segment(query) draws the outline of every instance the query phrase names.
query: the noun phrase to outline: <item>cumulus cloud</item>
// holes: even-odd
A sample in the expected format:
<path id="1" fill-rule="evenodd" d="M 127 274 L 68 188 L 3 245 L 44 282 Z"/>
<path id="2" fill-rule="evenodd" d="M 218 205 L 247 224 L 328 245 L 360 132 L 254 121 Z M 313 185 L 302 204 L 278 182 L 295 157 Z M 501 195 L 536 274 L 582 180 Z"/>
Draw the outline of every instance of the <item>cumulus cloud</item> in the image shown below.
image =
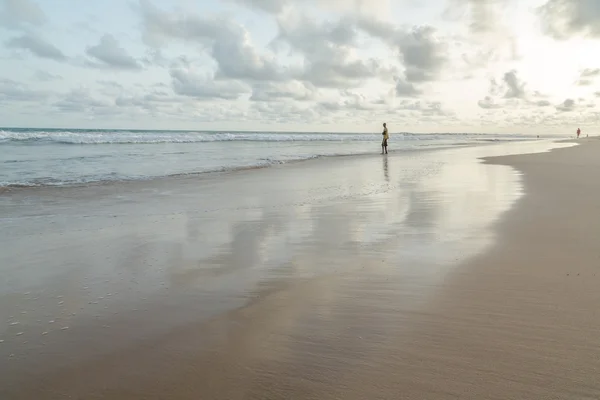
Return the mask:
<path id="1" fill-rule="evenodd" d="M 525 96 L 525 88 L 526 84 L 519 79 L 515 70 L 510 71 L 505 73 L 503 79 L 507 89 L 504 98 L 516 98 L 523 99 Z"/>
<path id="2" fill-rule="evenodd" d="M 120 45 L 116 38 L 110 34 L 106 34 L 101 37 L 100 41 L 97 45 L 91 46 L 86 49 L 86 54 L 94 61 L 88 62 L 88 65 L 96 67 L 105 67 L 119 69 L 139 69 L 140 67 L 139 63 L 122 47 Z"/>
<path id="3" fill-rule="evenodd" d="M 45 99 L 50 95 L 47 92 L 31 89 L 27 85 L 10 79 L 0 79 L 0 102 L 5 102 L 9 104 L 12 102 L 38 102 Z"/>
<path id="4" fill-rule="evenodd" d="M 571 99 L 566 99 L 565 101 L 555 107 L 557 110 L 563 112 L 569 112 L 574 111 L 577 106 L 575 100 Z"/>
<path id="5" fill-rule="evenodd" d="M 62 95 L 60 99 L 53 104 L 55 108 L 64 113 L 89 113 L 100 114 L 109 113 L 110 109 L 112 106 L 111 102 L 105 99 L 95 97 L 89 89 L 81 88 L 77 89 L 74 89 Z"/>
<path id="6" fill-rule="evenodd" d="M 304 67 L 296 69 L 296 76 L 300 79 L 318 87 L 339 88 L 356 87 L 362 85 L 365 80 L 380 77 L 391 77 L 394 71 L 383 63 L 374 59 L 362 59 L 356 56 L 357 42 L 357 28 L 350 20 L 342 19 L 334 23 L 320 23 L 302 14 L 293 14 L 278 19 L 279 33 L 274 42 L 275 45 L 288 45 L 291 53 L 302 56 L 304 60 Z"/>
<path id="7" fill-rule="evenodd" d="M 582 86 L 587 86 L 591 85 L 598 76 L 600 76 L 600 68 L 589 69 L 589 68 L 581 71 L 580 76 L 577 82 L 577 85 Z"/>
<path id="8" fill-rule="evenodd" d="M 496 103 L 494 99 L 490 96 L 487 96 L 483 99 L 478 101 L 478 106 L 485 109 L 493 109 L 500 108 L 503 106 L 500 104 Z"/>
<path id="9" fill-rule="evenodd" d="M 516 70 L 511 70 L 504 73 L 501 80 L 491 79 L 487 96 L 478 101 L 478 107 L 489 110 L 504 108 L 519 109 L 541 107 L 547 107 L 552 104 L 547 100 L 547 96 L 538 91 L 533 91 L 527 90 L 527 83 L 522 80 Z"/>
<path id="10" fill-rule="evenodd" d="M 436 39 L 434 34 L 435 30 L 430 27 L 416 27 L 399 38 L 398 43 L 399 47 L 406 70 L 406 78 L 408 82 L 421 82 L 434 80 L 438 75 L 446 61 L 445 46 Z"/>
<path id="11" fill-rule="evenodd" d="M 42 10 L 34 1 L 28 0 L 3 0 L 1 4 L 4 5 L 0 11 L 0 25 L 10 29 L 14 29 L 28 26 L 38 26 L 44 24 L 46 21 L 46 16 Z"/>
<path id="12" fill-rule="evenodd" d="M 548 0 L 545 4 L 539 7 L 538 11 L 545 33 L 557 39 L 565 39 L 577 35 L 588 35 L 594 37 L 600 37 L 600 2 L 593 0 Z"/>
<path id="13" fill-rule="evenodd" d="M 318 22 L 302 13 L 288 13 L 277 16 L 278 34 L 271 46 L 279 50 L 287 48 L 292 55 L 301 56 L 302 62 L 283 67 L 273 53 L 257 51 L 244 27 L 227 18 L 211 18 L 190 14 L 185 15 L 161 10 L 148 0 L 142 0 L 139 5 L 143 20 L 145 42 L 159 48 L 172 41 L 195 43 L 200 49 L 206 49 L 216 62 L 215 78 L 219 80 L 238 80 L 258 82 L 289 82 L 296 81 L 319 88 L 341 89 L 361 87 L 370 79 L 379 79 L 392 83 L 401 71 L 394 63 L 373 58 L 366 58 L 358 56 L 358 45 L 359 30 L 377 37 L 390 45 L 399 52 L 400 58 L 396 61 L 403 64 L 405 85 L 396 79 L 396 90 L 399 96 L 415 95 L 420 92 L 413 84 L 436 80 L 446 60 L 444 44 L 437 40 L 434 29 L 429 27 L 416 27 L 410 30 L 400 29 L 384 23 L 378 24 L 367 18 L 342 18 L 335 22 Z M 250 5 L 275 12 L 286 6 L 286 2 L 245 2 Z M 261 97 L 258 89 L 254 99 Z"/>
<path id="14" fill-rule="evenodd" d="M 183 67 L 177 67 L 171 69 L 170 73 L 172 80 L 173 89 L 177 94 L 203 100 L 219 99 L 224 100 L 233 100 L 237 99 L 242 95 L 248 93 L 250 89 L 247 84 L 237 81 L 222 81 L 216 80 L 209 76 L 203 76 Z"/>
<path id="15" fill-rule="evenodd" d="M 41 37 L 32 33 L 27 33 L 11 39 L 6 42 L 7 47 L 17 49 L 24 49 L 41 58 L 51 59 L 57 61 L 66 61 L 66 56 L 57 47 L 41 38 Z"/>
<path id="16" fill-rule="evenodd" d="M 380 39 L 396 50 L 404 69 L 405 80 L 409 83 L 418 83 L 436 80 L 448 60 L 448 44 L 437 37 L 435 28 L 428 26 L 416 26 L 408 30 L 385 23 L 366 18 L 362 18 L 357 21 L 357 26 L 366 33 Z"/>
<path id="17" fill-rule="evenodd" d="M 177 97 L 165 90 L 152 90 L 149 92 L 132 94 L 126 93 L 119 95 L 115 98 L 115 106 L 122 108 L 137 109 L 137 110 L 155 115 L 167 112 L 177 106 L 181 105 L 182 103 Z"/>
<path id="18" fill-rule="evenodd" d="M 171 13 L 160 10 L 151 2 L 142 0 L 140 4 L 144 29 L 144 37 L 147 43 L 159 47 L 173 40 L 192 42 L 204 47 L 208 46 L 212 56 L 218 64 L 217 78 L 248 79 L 263 81 L 283 80 L 289 78 L 290 72 L 278 65 L 274 57 L 270 55 L 259 54 L 252 44 L 247 30 L 241 25 L 227 18 L 206 18 L 192 14 L 185 14 Z"/>
<path id="19" fill-rule="evenodd" d="M 395 94 L 399 97 L 413 97 L 417 96 L 422 93 L 416 88 L 414 84 L 408 82 L 403 78 L 399 77 L 395 77 Z"/>

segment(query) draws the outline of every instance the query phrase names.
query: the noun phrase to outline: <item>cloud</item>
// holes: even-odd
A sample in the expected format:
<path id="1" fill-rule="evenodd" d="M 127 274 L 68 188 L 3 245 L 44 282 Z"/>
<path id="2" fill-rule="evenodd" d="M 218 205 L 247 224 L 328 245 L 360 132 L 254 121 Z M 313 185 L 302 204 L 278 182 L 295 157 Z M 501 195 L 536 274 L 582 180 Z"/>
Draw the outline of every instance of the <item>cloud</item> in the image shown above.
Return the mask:
<path id="1" fill-rule="evenodd" d="M 250 88 L 246 85 L 238 81 L 222 81 L 216 80 L 209 76 L 201 76 L 186 68 L 181 67 L 171 69 L 170 73 L 172 80 L 173 90 L 179 95 L 191 97 L 201 100 L 212 100 L 216 99 L 227 100 L 234 100 L 239 98 L 240 96 L 249 92 Z"/>
<path id="2" fill-rule="evenodd" d="M 395 50 L 399 56 L 399 61 L 403 64 L 406 81 L 410 83 L 421 83 L 436 80 L 439 76 L 448 59 L 448 44 L 437 37 L 435 28 L 428 26 L 415 26 L 408 30 L 396 27 L 387 23 L 367 18 L 360 18 L 357 22 L 357 26 L 363 31 L 382 40 Z"/>
<path id="3" fill-rule="evenodd" d="M 97 83 L 105 88 L 115 90 L 124 90 L 125 88 L 122 84 L 116 81 L 106 80 L 98 80 Z"/>
<path id="4" fill-rule="evenodd" d="M 543 29 L 545 33 L 556 39 L 566 39 L 573 36 L 580 35 L 588 35 L 594 37 L 600 37 L 600 2 L 593 0 L 548 0 L 545 4 L 538 8 L 538 13 L 541 20 Z"/>
<path id="5" fill-rule="evenodd" d="M 31 89 L 25 84 L 8 79 L 0 79 L 0 101 L 8 103 L 15 102 L 34 102 L 38 103 L 50 96 L 47 92 Z"/>
<path id="6" fill-rule="evenodd" d="M 22 49 L 27 50 L 33 54 L 41 58 L 51 59 L 57 61 L 66 61 L 66 56 L 57 47 L 38 36 L 32 33 L 28 33 L 21 36 L 10 39 L 6 44 L 8 48 Z"/>
<path id="7" fill-rule="evenodd" d="M 395 94 L 399 97 L 414 97 L 420 95 L 421 93 L 413 84 L 408 82 L 404 79 L 400 77 L 395 77 Z"/>
<path id="8" fill-rule="evenodd" d="M 305 123 L 310 120 L 321 119 L 323 118 L 322 110 L 318 107 L 288 102 L 252 102 L 250 109 L 251 113 L 250 117 L 255 120 L 259 120 L 269 123 Z"/>
<path id="9" fill-rule="evenodd" d="M 523 99 L 525 96 L 525 88 L 526 84 L 519 79 L 515 70 L 510 71 L 505 73 L 503 79 L 504 83 L 506 84 L 507 90 L 504 96 L 506 98 L 516 98 Z"/>
<path id="10" fill-rule="evenodd" d="M 406 70 L 406 78 L 408 82 L 422 82 L 435 80 L 442 68 L 446 60 L 445 46 L 435 38 L 435 30 L 430 27 L 415 27 L 409 32 L 401 36 L 397 42 L 403 59 Z"/>
<path id="11" fill-rule="evenodd" d="M 61 112 L 66 113 L 81 113 L 102 114 L 102 115 L 115 113 L 113 105 L 110 101 L 104 99 L 100 99 L 93 96 L 89 89 L 81 88 L 77 89 L 74 89 L 62 95 L 60 99 L 52 105 Z"/>
<path id="12" fill-rule="evenodd" d="M 343 104 L 346 109 L 361 111 L 371 111 L 380 109 L 387 108 L 387 106 L 384 102 L 380 100 L 376 100 L 367 98 L 364 94 L 347 90 L 342 92 L 342 100 Z"/>
<path id="13" fill-rule="evenodd" d="M 246 6 L 250 8 L 260 10 L 268 13 L 277 14 L 283 11 L 290 4 L 290 0 L 229 0 L 238 4 Z"/>
<path id="14" fill-rule="evenodd" d="M 486 96 L 483 100 L 479 100 L 478 102 L 478 106 L 485 109 L 493 109 L 502 108 L 502 105 L 495 102 L 493 98 L 489 96 Z"/>
<path id="15" fill-rule="evenodd" d="M 40 70 L 39 70 L 34 74 L 34 78 L 40 81 L 45 82 L 47 82 L 61 80 L 64 78 L 62 76 L 50 73 L 46 71 Z"/>
<path id="16" fill-rule="evenodd" d="M 441 102 L 435 101 L 411 100 L 404 100 L 399 103 L 395 106 L 395 111 L 402 111 L 400 110 L 408 111 L 410 115 L 421 117 L 450 117 L 454 114 L 444 109 Z"/>
<path id="17" fill-rule="evenodd" d="M 298 12 L 299 7 L 316 7 L 322 11 L 345 13 L 350 13 L 360 15 L 377 15 L 381 17 L 389 15 L 391 8 L 391 0 L 354 0 L 350 1 L 344 0 L 228 0 L 237 4 L 245 6 L 251 9 L 258 10 L 271 14 L 277 15 L 286 12 L 291 13 Z"/>
<path id="18" fill-rule="evenodd" d="M 218 64 L 218 69 L 215 75 L 216 78 L 232 79 L 245 79 L 259 81 L 281 81 L 289 78 L 291 74 L 289 70 L 278 65 L 274 56 L 259 54 L 254 47 L 247 31 L 243 26 L 227 18 L 206 18 L 191 14 L 185 14 L 169 13 L 158 9 L 151 2 L 142 0 L 140 4 L 143 21 L 145 41 L 149 44 L 159 47 L 171 41 L 193 42 L 202 47 L 208 47 L 211 55 Z"/>
<path id="19" fill-rule="evenodd" d="M 265 82 L 261 82 L 253 85 L 252 92 L 251 101 L 276 101 L 284 99 L 290 99 L 298 101 L 306 101 L 315 100 L 317 93 L 317 88 L 309 83 L 306 83 L 294 80 L 292 81 L 279 83 Z"/>
<path id="20" fill-rule="evenodd" d="M 287 47 L 293 56 L 302 56 L 302 61 L 286 66 L 282 65 L 274 54 L 267 52 L 259 53 L 254 46 L 246 29 L 228 18 L 211 18 L 190 14 L 184 15 L 160 10 L 147 0 L 142 0 L 139 5 L 143 20 L 145 42 L 159 49 L 172 41 L 178 41 L 196 44 L 200 49 L 206 49 L 218 65 L 214 75 L 217 80 L 238 80 L 252 82 L 290 82 L 297 81 L 318 88 L 343 89 L 363 86 L 367 80 L 378 79 L 390 82 L 400 72 L 394 64 L 377 59 L 358 57 L 359 18 L 342 18 L 336 22 L 317 22 L 302 13 L 287 13 L 277 17 L 279 33 L 272 43 L 272 48 L 281 50 Z M 432 81 L 437 77 L 445 61 L 444 46 L 435 39 L 435 31 L 428 27 L 416 27 L 410 30 L 397 30 L 386 25 L 381 29 L 365 20 L 363 24 L 385 41 L 400 50 L 401 57 L 397 61 L 405 64 L 404 79 L 408 84 L 406 88 L 398 87 L 398 93 L 402 95 L 414 95 L 419 92 L 411 83 Z M 252 2 L 253 6 L 267 7 L 270 11 L 279 10 L 282 2 Z M 257 90 L 254 99 L 261 97 Z M 392 39 L 386 35 L 392 31 Z"/>
<path id="21" fill-rule="evenodd" d="M 0 25 L 10 29 L 18 29 L 24 27 L 24 25 L 37 26 L 44 24 L 46 21 L 46 16 L 39 6 L 34 2 L 30 0 L 3 0 L 3 8 L 0 12 Z"/>
<path id="22" fill-rule="evenodd" d="M 124 94 L 120 95 L 115 98 L 115 105 L 122 108 L 133 108 L 145 112 L 156 115 L 163 113 L 167 113 L 175 107 L 179 106 L 183 103 L 169 92 L 162 90 L 154 90 L 150 92 L 142 94 Z"/>
<path id="23" fill-rule="evenodd" d="M 600 68 L 591 69 L 587 68 L 589 69 L 585 69 L 582 71 L 580 76 L 583 78 L 588 77 L 596 77 L 600 75 Z"/>
<path id="24" fill-rule="evenodd" d="M 274 42 L 277 45 L 287 45 L 293 54 L 301 55 L 304 60 L 304 67 L 297 72 L 298 78 L 319 87 L 334 88 L 358 87 L 366 79 L 376 77 L 381 73 L 378 64 L 372 61 L 359 59 L 353 55 L 356 44 L 357 33 L 354 25 L 349 20 L 341 20 L 335 23 L 318 23 L 302 14 L 294 14 L 278 19 L 279 33 Z"/>
<path id="25" fill-rule="evenodd" d="M 508 2 L 507 0 L 450 0 L 447 8 L 444 14 L 448 18 L 454 20 L 469 20 L 469 28 L 472 33 L 477 34 L 486 33 L 498 29 L 499 17 L 504 10 Z"/>
<path id="26" fill-rule="evenodd" d="M 527 91 L 527 85 L 519 76 L 517 70 L 511 70 L 504 73 L 500 82 L 495 79 L 491 79 L 488 94 L 484 99 L 478 101 L 478 107 L 489 110 L 503 108 L 522 109 L 534 107 L 546 107 L 552 104 L 547 100 L 547 96 L 538 91 Z"/>
<path id="27" fill-rule="evenodd" d="M 596 77 L 600 76 L 600 68 L 596 68 L 594 69 L 584 69 L 580 74 L 580 76 L 576 84 L 580 86 L 587 86 L 591 85 Z"/>
<path id="28" fill-rule="evenodd" d="M 575 100 L 571 99 L 566 99 L 564 102 L 556 106 L 556 109 L 561 112 L 569 112 L 574 111 L 577 106 Z"/>
<path id="29" fill-rule="evenodd" d="M 117 69 L 138 69 L 141 67 L 138 63 L 132 56 L 128 54 L 126 50 L 120 46 L 115 37 L 109 34 L 106 34 L 101 37 L 99 44 L 86 48 L 86 54 L 95 61 L 88 62 L 88 65 L 98 67 L 105 67 Z"/>

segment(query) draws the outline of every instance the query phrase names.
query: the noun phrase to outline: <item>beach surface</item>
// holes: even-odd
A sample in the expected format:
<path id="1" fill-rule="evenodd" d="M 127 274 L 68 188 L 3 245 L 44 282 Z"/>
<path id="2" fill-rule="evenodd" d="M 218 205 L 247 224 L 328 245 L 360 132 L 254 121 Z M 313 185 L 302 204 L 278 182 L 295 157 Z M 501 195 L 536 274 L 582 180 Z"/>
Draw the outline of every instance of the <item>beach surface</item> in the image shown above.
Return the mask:
<path id="1" fill-rule="evenodd" d="M 600 141 L 588 139 L 576 145 L 543 141 L 404 153 L 400 155 L 346 157 L 207 176 L 65 188 L 21 189 L 0 193 L 0 267 L 0 398 L 5 399 L 490 399 L 596 399 L 600 397 L 600 321 L 596 311 L 600 302 L 600 251 L 596 245 L 600 232 L 600 193 L 595 182 L 600 166 Z"/>

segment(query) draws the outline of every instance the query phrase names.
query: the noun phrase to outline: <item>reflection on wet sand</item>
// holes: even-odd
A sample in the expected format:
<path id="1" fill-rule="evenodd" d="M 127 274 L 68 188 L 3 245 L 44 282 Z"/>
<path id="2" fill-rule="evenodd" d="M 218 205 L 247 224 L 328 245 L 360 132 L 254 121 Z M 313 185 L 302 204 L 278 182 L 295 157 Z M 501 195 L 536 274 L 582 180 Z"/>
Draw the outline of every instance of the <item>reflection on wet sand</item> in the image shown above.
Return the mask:
<path id="1" fill-rule="evenodd" d="M 384 176 L 386 181 L 389 182 L 389 172 L 388 163 L 388 159 L 387 155 L 383 157 L 383 164 Z"/>
<path id="2" fill-rule="evenodd" d="M 382 182 L 377 157 L 359 157 L 346 160 L 321 160 L 295 165 L 225 175 L 200 181 L 186 178 L 120 190 L 121 202 L 106 187 L 67 189 L 32 220 L 29 197 L 16 193 L 2 199 L 10 210 L 7 227 L 0 230 L 0 265 L 21 267 L 4 269 L 5 283 L 0 286 L 0 310 L 4 322 L 19 316 L 19 328 L 5 323 L 0 331 L 0 357 L 11 361 L 0 365 L 0 384 L 15 398 L 35 398 L 35 394 L 52 392 L 86 397 L 92 393 L 119 400 L 129 395 L 186 398 L 185 393 L 203 393 L 208 398 L 262 398 L 278 396 L 333 398 L 346 393 L 357 375 L 393 366 L 395 360 L 385 356 L 391 348 L 410 348 L 410 317 L 432 295 L 456 263 L 481 252 L 493 239 L 490 226 L 520 195 L 519 177 L 508 167 L 479 164 L 476 157 L 494 153 L 534 150 L 551 144 L 528 144 L 384 156 Z M 85 204 L 76 200 L 81 190 L 88 191 Z M 31 234 L 41 223 L 44 235 Z"/>

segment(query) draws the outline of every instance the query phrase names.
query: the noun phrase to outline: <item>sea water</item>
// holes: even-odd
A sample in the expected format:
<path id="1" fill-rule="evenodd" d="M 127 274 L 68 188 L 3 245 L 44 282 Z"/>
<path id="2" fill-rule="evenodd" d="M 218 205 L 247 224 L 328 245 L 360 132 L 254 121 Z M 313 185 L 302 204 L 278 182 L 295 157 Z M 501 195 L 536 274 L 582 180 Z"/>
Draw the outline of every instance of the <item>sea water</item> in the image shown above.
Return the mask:
<path id="1" fill-rule="evenodd" d="M 194 174 L 250 168 L 267 167 L 271 165 L 322 157 L 356 155 L 380 152 L 380 134 L 260 132 L 139 131 L 123 130 L 79 130 L 0 128 L 0 187 L 21 186 L 59 186 L 111 181 L 148 179 L 174 175 Z M 408 151 L 503 141 L 534 140 L 536 136 L 518 135 L 456 134 L 417 134 L 392 132 L 389 144 L 391 152 Z"/>

